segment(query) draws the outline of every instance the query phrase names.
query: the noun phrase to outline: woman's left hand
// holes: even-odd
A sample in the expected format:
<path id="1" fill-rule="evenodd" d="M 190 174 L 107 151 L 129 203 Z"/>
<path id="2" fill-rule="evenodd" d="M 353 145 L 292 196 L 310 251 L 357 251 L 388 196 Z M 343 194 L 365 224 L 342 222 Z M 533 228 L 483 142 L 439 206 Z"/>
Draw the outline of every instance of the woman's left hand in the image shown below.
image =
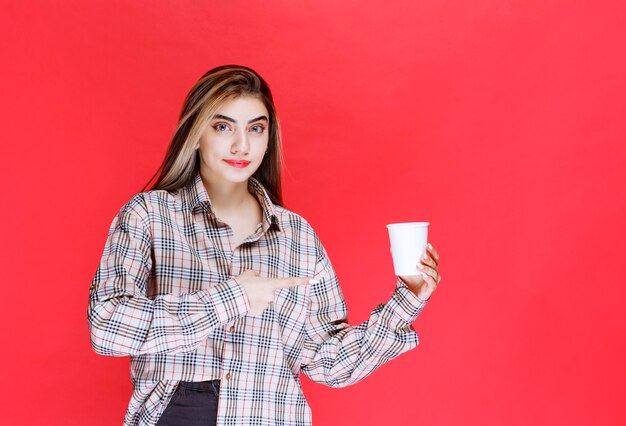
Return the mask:
<path id="1" fill-rule="evenodd" d="M 416 296 L 424 301 L 428 300 L 441 280 L 441 276 L 438 272 L 439 255 L 429 242 L 428 243 L 424 254 L 416 268 L 422 274 L 414 276 L 401 276 L 399 277 Z"/>

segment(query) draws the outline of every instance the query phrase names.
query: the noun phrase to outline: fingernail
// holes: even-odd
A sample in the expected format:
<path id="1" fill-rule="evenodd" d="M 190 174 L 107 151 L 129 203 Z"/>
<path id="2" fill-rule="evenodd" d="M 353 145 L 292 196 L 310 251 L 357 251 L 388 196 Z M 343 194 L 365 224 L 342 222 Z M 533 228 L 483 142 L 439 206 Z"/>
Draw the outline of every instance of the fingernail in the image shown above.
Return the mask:
<path id="1" fill-rule="evenodd" d="M 318 280 L 314 279 L 310 279 L 309 282 L 309 284 L 318 284 L 319 282 Z"/>
<path id="2" fill-rule="evenodd" d="M 428 248 L 432 249 L 432 245 L 429 243 L 427 244 Z"/>
<path id="3" fill-rule="evenodd" d="M 423 272 L 421 273 L 424 278 L 427 278 L 429 276 L 425 273 Z"/>
<path id="4" fill-rule="evenodd" d="M 424 269 L 424 265 L 420 264 L 418 264 L 418 268 L 423 269 Z"/>

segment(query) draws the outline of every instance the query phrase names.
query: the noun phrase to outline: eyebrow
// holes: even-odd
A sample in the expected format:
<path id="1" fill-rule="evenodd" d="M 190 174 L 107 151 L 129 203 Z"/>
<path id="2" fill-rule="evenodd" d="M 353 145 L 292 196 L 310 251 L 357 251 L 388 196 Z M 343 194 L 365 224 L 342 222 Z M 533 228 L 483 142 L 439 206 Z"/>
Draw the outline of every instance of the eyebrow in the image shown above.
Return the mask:
<path id="1" fill-rule="evenodd" d="M 237 121 L 232 118 L 220 114 L 216 114 L 215 117 L 216 118 L 225 119 L 223 120 L 229 121 L 233 123 L 237 123 Z M 264 115 L 258 117 L 248 121 L 248 124 L 251 123 L 261 120 L 269 121 L 268 120 L 268 118 Z"/>

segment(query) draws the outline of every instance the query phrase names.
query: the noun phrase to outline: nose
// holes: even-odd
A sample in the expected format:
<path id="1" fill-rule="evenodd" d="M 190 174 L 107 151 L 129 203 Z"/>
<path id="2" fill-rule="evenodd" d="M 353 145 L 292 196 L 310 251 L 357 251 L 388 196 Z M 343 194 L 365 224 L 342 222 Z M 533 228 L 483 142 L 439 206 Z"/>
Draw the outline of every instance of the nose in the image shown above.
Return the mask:
<path id="1" fill-rule="evenodd" d="M 240 153 L 247 154 L 249 150 L 250 146 L 248 139 L 248 136 L 244 129 L 235 132 L 234 137 L 233 143 L 231 149 L 231 153 Z"/>

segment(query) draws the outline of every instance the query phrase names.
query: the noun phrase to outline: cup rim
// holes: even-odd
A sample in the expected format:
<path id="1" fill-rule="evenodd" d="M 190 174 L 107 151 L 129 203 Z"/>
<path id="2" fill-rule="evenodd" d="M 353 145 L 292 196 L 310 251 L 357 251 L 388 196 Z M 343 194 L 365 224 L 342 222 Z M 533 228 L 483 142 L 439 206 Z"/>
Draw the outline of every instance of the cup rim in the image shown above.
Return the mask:
<path id="1" fill-rule="evenodd" d="M 430 223 L 431 222 L 405 222 L 401 223 L 398 223 L 388 224 L 385 226 L 389 229 L 394 228 L 415 227 L 428 227 Z"/>

